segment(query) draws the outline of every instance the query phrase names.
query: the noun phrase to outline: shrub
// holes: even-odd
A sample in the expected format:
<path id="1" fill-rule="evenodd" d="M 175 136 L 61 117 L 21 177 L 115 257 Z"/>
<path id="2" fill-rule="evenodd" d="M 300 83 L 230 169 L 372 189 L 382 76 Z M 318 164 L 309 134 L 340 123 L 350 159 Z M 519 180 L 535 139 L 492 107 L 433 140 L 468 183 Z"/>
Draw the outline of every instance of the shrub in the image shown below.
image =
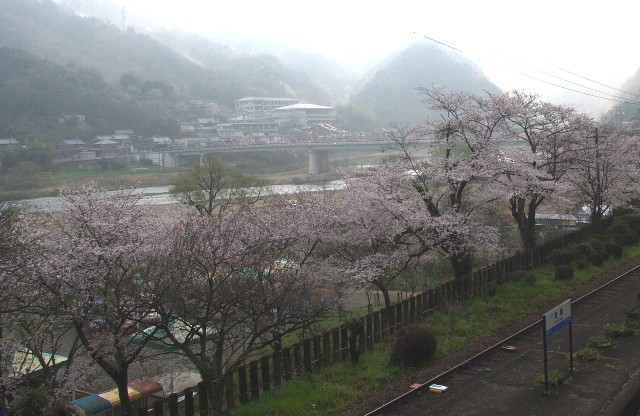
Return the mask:
<path id="1" fill-rule="evenodd" d="M 589 263 L 586 259 L 582 258 L 581 258 L 576 261 L 576 267 L 581 270 L 587 269 L 589 267 Z"/>
<path id="2" fill-rule="evenodd" d="M 610 254 L 612 256 L 617 259 L 621 259 L 623 252 L 623 246 L 617 243 L 613 242 L 605 242 L 604 245 L 606 252 Z"/>
<path id="3" fill-rule="evenodd" d="M 607 256 L 606 253 L 605 253 L 598 251 L 594 251 L 590 257 L 588 259 L 591 264 L 595 266 L 602 266 L 603 263 Z"/>
<path id="4" fill-rule="evenodd" d="M 560 265 L 570 265 L 573 260 L 573 254 L 570 250 L 566 249 L 555 249 L 550 253 L 550 257 L 551 261 L 556 267 Z"/>
<path id="5" fill-rule="evenodd" d="M 398 331 L 395 336 L 395 340 L 391 354 L 392 361 L 410 367 L 419 365 L 432 358 L 435 353 L 437 346 L 436 338 L 430 328 L 424 325 L 411 325 L 403 328 Z"/>
<path id="6" fill-rule="evenodd" d="M 640 232 L 640 216 L 636 214 L 628 214 L 615 218 L 614 226 L 620 224 L 635 231 L 636 234 Z"/>
<path id="7" fill-rule="evenodd" d="M 571 280 L 573 277 L 573 269 L 571 266 L 567 265 L 560 265 L 556 267 L 555 272 L 555 278 L 558 280 Z"/>
<path id="8" fill-rule="evenodd" d="M 22 416 L 40 416 L 44 414 L 46 409 L 50 404 L 50 398 L 47 390 L 43 387 L 23 387 L 19 392 L 17 399 L 11 403 L 11 413 Z"/>
<path id="9" fill-rule="evenodd" d="M 593 250 L 600 251 L 604 251 L 605 249 L 604 243 L 600 240 L 591 238 L 587 243 Z"/>
<path id="10" fill-rule="evenodd" d="M 594 251 L 596 251 L 592 245 L 588 243 L 580 243 L 576 245 L 575 244 L 576 257 L 580 258 L 584 258 L 587 259 L 591 257 Z"/>
<path id="11" fill-rule="evenodd" d="M 629 226 L 622 223 L 618 223 L 613 225 L 606 230 L 606 234 L 609 240 L 617 242 L 623 245 L 632 245 L 637 243 L 639 239 L 638 234 L 631 228 Z"/>

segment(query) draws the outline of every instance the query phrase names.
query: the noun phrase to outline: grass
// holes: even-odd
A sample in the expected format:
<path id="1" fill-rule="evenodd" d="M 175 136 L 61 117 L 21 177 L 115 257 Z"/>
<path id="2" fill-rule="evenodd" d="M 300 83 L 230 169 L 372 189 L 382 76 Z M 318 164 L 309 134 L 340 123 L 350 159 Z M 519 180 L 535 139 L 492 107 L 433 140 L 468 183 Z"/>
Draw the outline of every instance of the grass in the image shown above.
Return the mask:
<path id="1" fill-rule="evenodd" d="M 628 260 L 640 257 L 640 245 L 625 247 L 621 260 L 609 259 L 600 267 L 591 267 L 581 270 L 575 270 L 574 279 L 567 281 L 559 281 L 554 278 L 554 267 L 547 264 L 531 271 L 535 278 L 533 283 L 522 281 L 509 282 L 498 288 L 495 295 L 486 299 L 476 299 L 456 305 L 450 305 L 431 315 L 423 322 L 431 327 L 438 341 L 438 348 L 435 356 L 428 365 L 460 350 L 476 340 L 486 336 L 512 322 L 539 311 L 550 303 L 559 299 L 588 282 Z M 386 384 L 411 371 L 390 364 L 390 342 L 377 344 L 372 350 L 360 356 L 359 362 L 355 365 L 348 362 L 337 364 L 287 383 L 263 395 L 259 400 L 233 411 L 233 416 L 268 415 L 288 416 L 299 415 L 331 415 L 354 404 L 359 400 L 371 394 Z"/>
<path id="2" fill-rule="evenodd" d="M 264 394 L 259 400 L 239 408 L 232 413 L 236 416 L 265 415 L 331 415 L 346 407 L 355 404 L 360 398 L 372 393 L 385 384 L 406 373 L 406 371 L 389 363 L 389 357 L 388 344 L 377 344 L 372 351 L 362 355 L 357 365 L 347 362 L 336 364 L 287 383 Z"/>

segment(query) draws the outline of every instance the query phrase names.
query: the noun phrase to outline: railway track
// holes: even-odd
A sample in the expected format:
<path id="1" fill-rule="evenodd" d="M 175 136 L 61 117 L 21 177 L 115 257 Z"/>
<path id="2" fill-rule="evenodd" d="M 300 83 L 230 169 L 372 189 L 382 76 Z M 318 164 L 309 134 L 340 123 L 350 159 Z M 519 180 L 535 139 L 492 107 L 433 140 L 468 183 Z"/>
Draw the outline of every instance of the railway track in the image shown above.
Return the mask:
<path id="1" fill-rule="evenodd" d="M 410 390 L 381 405 L 375 409 L 365 414 L 366 416 L 381 415 L 404 415 L 425 414 L 431 403 L 435 404 L 439 395 L 429 392 L 429 386 L 436 384 L 447 386 L 450 390 L 463 389 L 478 379 L 482 379 L 486 373 L 500 368 L 512 357 L 504 347 L 508 346 L 515 347 L 516 351 L 539 349 L 542 338 L 542 318 L 516 331 L 510 335 L 473 356 L 455 365 L 432 378 L 412 385 Z M 640 264 L 619 275 L 597 288 L 572 301 L 572 315 L 574 322 L 581 317 L 599 309 L 606 308 L 611 301 L 619 296 L 637 293 L 640 289 Z M 557 345 L 565 341 L 567 336 L 554 335 L 555 339 L 552 348 L 561 349 Z M 576 350 L 583 346 L 577 346 Z"/>

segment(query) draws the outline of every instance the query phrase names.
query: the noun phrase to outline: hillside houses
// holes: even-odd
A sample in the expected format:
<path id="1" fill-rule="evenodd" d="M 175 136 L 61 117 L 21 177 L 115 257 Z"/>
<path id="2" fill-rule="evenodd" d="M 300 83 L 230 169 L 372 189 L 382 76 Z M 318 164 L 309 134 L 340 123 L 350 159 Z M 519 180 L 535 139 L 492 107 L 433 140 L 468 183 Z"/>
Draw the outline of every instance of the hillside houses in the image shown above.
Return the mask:
<path id="1" fill-rule="evenodd" d="M 13 150 L 17 149 L 20 145 L 20 142 L 14 138 L 0 138 L 0 152 L 6 151 Z"/>
<path id="2" fill-rule="evenodd" d="M 293 128 L 306 130 L 311 129 L 316 123 L 334 123 L 336 118 L 334 108 L 319 105 L 300 103 L 299 99 L 283 97 L 246 97 L 235 101 L 235 107 L 232 117 L 225 121 L 214 118 L 198 118 L 180 125 L 181 134 L 187 136 L 216 138 L 228 140 L 247 138 L 264 138 L 282 135 Z"/>

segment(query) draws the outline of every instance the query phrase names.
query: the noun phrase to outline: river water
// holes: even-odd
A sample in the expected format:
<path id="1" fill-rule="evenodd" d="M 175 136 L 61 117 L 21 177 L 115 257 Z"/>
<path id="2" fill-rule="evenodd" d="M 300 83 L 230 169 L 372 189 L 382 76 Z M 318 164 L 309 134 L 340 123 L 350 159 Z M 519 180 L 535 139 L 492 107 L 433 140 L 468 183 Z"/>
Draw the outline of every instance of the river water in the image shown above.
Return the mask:
<path id="1" fill-rule="evenodd" d="M 324 189 L 329 190 L 335 190 L 344 188 L 344 182 L 341 180 L 336 180 L 323 185 L 273 185 L 265 187 L 263 194 L 283 194 L 294 193 L 300 191 L 319 191 Z M 169 192 L 170 186 L 158 186 L 154 187 L 146 187 L 137 189 L 143 196 L 140 202 L 145 205 L 164 205 L 177 203 L 177 201 Z M 28 211 L 58 211 L 62 209 L 63 205 L 63 198 L 59 197 L 39 197 L 41 198 L 26 199 L 15 201 L 14 204 Z"/>

